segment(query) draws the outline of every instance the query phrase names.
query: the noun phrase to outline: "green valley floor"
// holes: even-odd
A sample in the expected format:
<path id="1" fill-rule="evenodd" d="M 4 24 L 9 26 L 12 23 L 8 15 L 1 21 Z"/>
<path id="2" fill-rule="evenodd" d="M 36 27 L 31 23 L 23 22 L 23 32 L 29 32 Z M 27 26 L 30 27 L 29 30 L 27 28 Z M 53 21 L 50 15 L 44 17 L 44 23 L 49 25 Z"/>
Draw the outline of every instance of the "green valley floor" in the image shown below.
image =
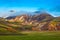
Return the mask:
<path id="1" fill-rule="evenodd" d="M 48 32 L 50 31 L 46 31 L 38 32 L 40 31 L 36 32 L 30 31 L 26 31 L 24 32 L 20 32 L 25 35 L 0 35 L 0 40 L 60 40 L 60 31 L 52 31 Z"/>

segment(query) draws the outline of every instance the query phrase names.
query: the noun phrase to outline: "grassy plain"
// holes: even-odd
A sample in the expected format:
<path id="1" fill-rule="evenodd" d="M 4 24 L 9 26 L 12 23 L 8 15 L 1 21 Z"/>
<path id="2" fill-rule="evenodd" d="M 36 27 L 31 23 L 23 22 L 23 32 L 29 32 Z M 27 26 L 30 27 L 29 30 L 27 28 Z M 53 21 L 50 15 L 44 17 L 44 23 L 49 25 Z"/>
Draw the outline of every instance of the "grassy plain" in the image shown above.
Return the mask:
<path id="1" fill-rule="evenodd" d="M 52 31 L 48 32 L 50 31 L 43 31 L 41 32 L 37 31 L 39 32 L 34 31 L 36 32 L 31 31 L 27 32 L 27 31 L 23 32 L 20 32 L 25 35 L 0 35 L 0 40 L 60 40 L 60 31 Z"/>

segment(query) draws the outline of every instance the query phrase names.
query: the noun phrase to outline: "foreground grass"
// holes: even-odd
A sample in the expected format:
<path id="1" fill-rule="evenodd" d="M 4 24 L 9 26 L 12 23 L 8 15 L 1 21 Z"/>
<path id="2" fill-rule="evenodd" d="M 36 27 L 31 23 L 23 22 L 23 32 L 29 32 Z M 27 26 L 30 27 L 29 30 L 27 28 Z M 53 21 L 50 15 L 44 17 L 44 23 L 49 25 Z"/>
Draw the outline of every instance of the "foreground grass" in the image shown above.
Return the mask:
<path id="1" fill-rule="evenodd" d="M 21 32 L 26 35 L 6 35 L 4 36 L 5 35 L 0 36 L 0 40 L 60 40 L 60 31 L 56 31 L 52 32 L 54 31 L 49 32 L 46 31 L 42 32 Z"/>

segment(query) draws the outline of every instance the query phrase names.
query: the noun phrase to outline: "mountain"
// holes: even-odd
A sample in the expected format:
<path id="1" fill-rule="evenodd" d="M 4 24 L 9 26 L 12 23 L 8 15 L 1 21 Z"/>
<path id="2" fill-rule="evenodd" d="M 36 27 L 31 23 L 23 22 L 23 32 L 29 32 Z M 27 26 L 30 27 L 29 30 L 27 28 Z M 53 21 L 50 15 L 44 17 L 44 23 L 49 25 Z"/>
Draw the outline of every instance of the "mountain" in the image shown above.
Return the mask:
<path id="1" fill-rule="evenodd" d="M 41 13 L 39 14 L 32 15 L 24 14 L 20 15 L 16 17 L 17 16 L 13 16 L 7 17 L 7 19 L 11 19 L 12 17 L 12 19 L 17 18 L 19 18 L 23 16 L 24 19 L 30 21 L 28 20 L 32 20 L 33 22 L 33 20 L 42 21 L 48 21 L 52 19 L 54 17 L 47 13 Z M 28 18 L 27 19 L 27 17 L 28 17 Z"/>
<path id="2" fill-rule="evenodd" d="M 17 16 L 16 17 L 9 20 L 7 21 L 12 22 L 14 22 L 12 23 L 16 22 L 18 23 L 15 23 L 19 25 L 19 23 L 21 27 L 22 25 L 21 29 L 25 30 L 25 28 L 29 30 L 29 29 L 34 30 L 58 30 L 59 27 L 59 31 L 60 30 L 59 26 L 60 28 L 59 24 L 60 26 L 60 17 L 54 17 L 51 15 L 45 12 L 46 13 L 43 12 L 42 14 L 42 12 L 39 14 L 32 15 L 24 14 Z M 24 27 L 23 28 L 23 26 L 24 26 Z M 30 26 L 30 27 L 29 28 L 29 26 Z M 57 26 L 57 27 L 56 28 L 56 26 Z M 19 29 L 19 28 L 18 27 L 18 29 Z"/>
<path id="3" fill-rule="evenodd" d="M 54 17 L 49 14 L 45 13 L 40 13 L 42 14 L 34 15 L 32 19 L 39 21 L 48 21 L 52 19 Z"/>
<path id="4" fill-rule="evenodd" d="M 0 34 L 4 33 L 6 34 L 9 33 L 7 34 L 12 33 L 19 33 L 21 31 L 56 31 L 60 30 L 60 17 L 54 17 L 51 15 L 45 12 L 46 13 L 42 13 L 41 11 L 41 13 L 33 15 L 26 14 L 22 14 L 17 16 L 10 16 L 6 18 L 4 18 L 0 17 Z"/>

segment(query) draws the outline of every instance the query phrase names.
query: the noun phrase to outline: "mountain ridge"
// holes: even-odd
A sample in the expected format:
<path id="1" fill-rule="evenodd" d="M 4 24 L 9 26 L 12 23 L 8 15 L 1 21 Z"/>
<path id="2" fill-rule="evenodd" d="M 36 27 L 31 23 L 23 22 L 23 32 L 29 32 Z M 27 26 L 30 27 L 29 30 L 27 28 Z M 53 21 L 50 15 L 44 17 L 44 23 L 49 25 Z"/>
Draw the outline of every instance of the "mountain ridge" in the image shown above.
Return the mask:
<path id="1" fill-rule="evenodd" d="M 24 14 L 18 16 L 14 16 L 10 17 L 12 16 L 5 18 L 0 18 L 0 30 L 3 34 L 3 32 L 8 31 L 5 33 L 14 33 L 18 32 L 19 33 L 21 31 L 56 31 L 60 30 L 60 17 L 55 17 L 49 14 L 45 13 L 41 13 L 41 14 L 30 15 Z M 4 28 L 4 31 L 3 30 Z"/>

